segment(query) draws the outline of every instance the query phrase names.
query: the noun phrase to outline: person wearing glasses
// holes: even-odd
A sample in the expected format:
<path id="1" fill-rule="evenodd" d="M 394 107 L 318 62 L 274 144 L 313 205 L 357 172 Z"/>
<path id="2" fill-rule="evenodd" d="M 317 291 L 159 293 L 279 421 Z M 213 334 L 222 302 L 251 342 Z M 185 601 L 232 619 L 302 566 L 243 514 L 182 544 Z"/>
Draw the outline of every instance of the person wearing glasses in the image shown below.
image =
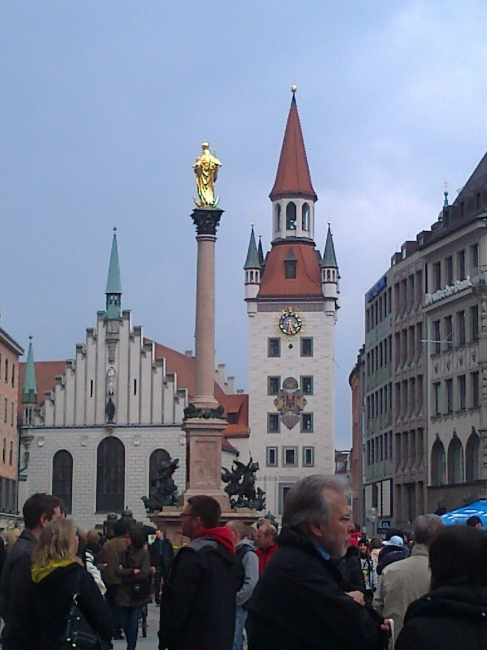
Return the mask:
<path id="1" fill-rule="evenodd" d="M 181 514 L 183 534 L 191 540 L 189 544 L 180 549 L 171 566 L 163 592 L 160 615 L 159 650 L 207 649 L 216 650 L 232 650 L 236 612 L 236 593 L 239 587 L 239 574 L 234 542 L 230 531 L 227 527 L 219 525 L 221 509 L 217 501 L 210 496 L 199 495 L 189 498 Z"/>

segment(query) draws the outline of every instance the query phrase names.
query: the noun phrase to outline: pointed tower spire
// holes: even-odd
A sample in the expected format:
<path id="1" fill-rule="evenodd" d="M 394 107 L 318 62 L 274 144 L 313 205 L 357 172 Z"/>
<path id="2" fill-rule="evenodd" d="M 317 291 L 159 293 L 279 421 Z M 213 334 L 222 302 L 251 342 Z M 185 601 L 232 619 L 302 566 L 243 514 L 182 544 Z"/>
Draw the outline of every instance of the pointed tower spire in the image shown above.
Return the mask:
<path id="1" fill-rule="evenodd" d="M 112 319 L 121 318 L 121 298 L 122 292 L 120 270 L 116 229 L 114 228 L 109 268 L 106 289 L 106 306 L 107 318 Z"/>
<path id="2" fill-rule="evenodd" d="M 284 136 L 275 182 L 269 197 L 273 202 L 284 197 L 289 198 L 296 197 L 316 201 L 317 197 L 312 185 L 297 106 L 295 94 L 297 90 L 296 86 L 292 86 L 292 99 Z"/>
<path id="3" fill-rule="evenodd" d="M 331 226 L 328 222 L 328 229 L 325 247 L 324 254 L 321 264 L 321 268 L 333 268 L 338 269 L 332 233 L 331 232 Z"/>
<path id="4" fill-rule="evenodd" d="M 261 264 L 257 247 L 255 238 L 254 229 L 254 224 L 252 224 L 251 233 L 247 256 L 246 261 L 244 266 L 244 270 L 256 269 L 261 270 Z"/>
<path id="5" fill-rule="evenodd" d="M 259 235 L 258 254 L 258 256 L 261 267 L 264 266 L 265 259 L 263 251 L 262 240 L 262 235 Z"/>
<path id="6" fill-rule="evenodd" d="M 29 336 L 29 343 L 23 388 L 22 395 L 22 404 L 28 404 L 30 403 L 37 404 L 37 390 L 35 368 L 33 351 L 32 336 Z"/>

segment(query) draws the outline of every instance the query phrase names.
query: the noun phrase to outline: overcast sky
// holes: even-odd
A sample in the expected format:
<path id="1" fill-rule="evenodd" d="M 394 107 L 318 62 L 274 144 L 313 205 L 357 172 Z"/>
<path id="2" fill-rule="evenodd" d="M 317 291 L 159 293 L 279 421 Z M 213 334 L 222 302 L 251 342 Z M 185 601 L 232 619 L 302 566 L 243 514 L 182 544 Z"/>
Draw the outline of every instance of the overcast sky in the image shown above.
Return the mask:
<path id="1" fill-rule="evenodd" d="M 435 220 L 442 205 L 443 181 L 449 180 L 452 201 L 487 148 L 487 5 L 484 0 L 368 1 L 295 0 L 197 1 L 48 0 L 31 2 L 4 0 L 0 2 L 0 300 L 3 327 L 25 347 L 33 334 L 37 360 L 73 358 L 76 344 L 85 340 L 85 329 L 96 324 L 96 311 L 104 308 L 104 294 L 113 226 L 118 226 L 124 308 L 133 310 L 133 323 L 143 325 L 145 335 L 181 351 L 194 348 L 195 238 L 190 216 L 193 206 L 194 183 L 191 165 L 207 138 L 223 163 L 217 187 L 224 213 L 217 243 L 217 360 L 226 364 L 238 387 L 248 388 L 248 328 L 242 272 L 252 221 L 268 249 L 271 231 L 271 206 L 268 195 L 273 183 L 294 81 L 313 183 L 318 196 L 316 242 L 323 250 L 327 223 L 331 221 L 341 276 L 341 306 L 336 331 L 336 447 L 350 447 L 351 433 L 349 375 L 364 337 L 363 314 L 364 294 L 388 268 L 392 253 Z"/>

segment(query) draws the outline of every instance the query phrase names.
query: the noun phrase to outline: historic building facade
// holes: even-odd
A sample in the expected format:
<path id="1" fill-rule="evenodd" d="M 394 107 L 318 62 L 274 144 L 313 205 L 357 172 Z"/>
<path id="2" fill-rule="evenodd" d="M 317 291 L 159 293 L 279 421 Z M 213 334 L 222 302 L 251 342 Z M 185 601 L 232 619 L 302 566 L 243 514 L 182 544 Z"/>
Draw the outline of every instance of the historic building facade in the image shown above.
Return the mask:
<path id="1" fill-rule="evenodd" d="M 329 228 L 323 257 L 316 248 L 314 239 L 316 194 L 312 186 L 294 91 L 275 182 L 270 194 L 273 238 L 270 251 L 264 256 L 261 243 L 257 244 L 252 230 L 245 267 L 245 296 L 250 325 L 249 364 L 249 383 L 251 450 L 254 460 L 259 462 L 258 483 L 267 494 L 267 508 L 280 516 L 286 493 L 295 481 L 306 475 L 318 472 L 334 473 L 334 335 L 339 289 L 339 275 L 332 235 Z"/>
<path id="2" fill-rule="evenodd" d="M 106 310 L 97 313 L 96 327 L 87 329 L 85 343 L 77 345 L 74 359 L 61 362 L 35 362 L 30 344 L 27 363 L 23 366 L 22 415 L 21 439 L 28 456 L 28 466 L 24 469 L 25 494 L 41 491 L 51 492 L 61 497 L 80 526 L 85 528 L 101 524 L 109 512 L 120 512 L 128 506 L 137 520 L 144 520 L 146 513 L 141 497 L 148 496 L 157 476 L 157 465 L 162 460 L 179 457 L 179 466 L 173 477 L 181 495 L 186 490 L 186 436 L 181 428 L 185 408 L 194 392 L 195 378 L 195 360 L 190 353 L 182 354 L 145 337 L 141 327 L 132 325 L 132 312 L 120 309 L 122 295 L 116 233 L 113 239 L 106 293 Z M 229 387 L 223 376 L 224 366 L 219 366 L 219 379 L 224 389 L 215 383 L 215 395 L 225 408 L 228 437 L 237 439 L 248 436 L 248 395 L 225 395 Z M 230 465 L 236 454 L 235 448 L 224 439 L 224 464 Z"/>
<path id="3" fill-rule="evenodd" d="M 0 327 L 0 527 L 6 527 L 17 513 L 18 465 L 18 453 L 19 447 L 17 427 L 18 387 L 19 383 L 19 358 L 24 352 L 20 345 L 4 330 Z"/>
<path id="4" fill-rule="evenodd" d="M 365 389 L 365 345 L 360 350 L 357 356 L 357 361 L 349 377 L 349 383 L 352 393 L 352 434 L 351 465 L 352 491 L 352 511 L 354 522 L 362 526 L 365 519 L 364 512 L 365 497 L 364 496 L 364 455 L 362 450 L 364 437 L 365 417 L 365 412 L 364 405 L 365 399 L 364 395 Z"/>

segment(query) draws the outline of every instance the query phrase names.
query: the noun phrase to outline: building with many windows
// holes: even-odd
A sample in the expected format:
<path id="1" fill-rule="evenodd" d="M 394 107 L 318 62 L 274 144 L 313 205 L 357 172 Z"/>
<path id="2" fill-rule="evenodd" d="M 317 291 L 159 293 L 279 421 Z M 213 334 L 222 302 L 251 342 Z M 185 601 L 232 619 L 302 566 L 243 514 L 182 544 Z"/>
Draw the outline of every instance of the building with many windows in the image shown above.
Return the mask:
<path id="1" fill-rule="evenodd" d="M 312 185 L 295 97 L 293 92 L 275 183 L 270 194 L 273 237 L 270 250 L 265 257 L 252 231 L 245 266 L 245 293 L 250 326 L 249 349 L 249 383 L 251 450 L 254 460 L 259 462 L 258 484 L 266 493 L 268 510 L 281 515 L 285 495 L 295 481 L 304 476 L 318 472 L 334 473 L 334 335 L 339 289 L 339 274 L 331 231 L 329 227 L 323 256 L 315 245 L 315 205 L 317 197 Z"/>

